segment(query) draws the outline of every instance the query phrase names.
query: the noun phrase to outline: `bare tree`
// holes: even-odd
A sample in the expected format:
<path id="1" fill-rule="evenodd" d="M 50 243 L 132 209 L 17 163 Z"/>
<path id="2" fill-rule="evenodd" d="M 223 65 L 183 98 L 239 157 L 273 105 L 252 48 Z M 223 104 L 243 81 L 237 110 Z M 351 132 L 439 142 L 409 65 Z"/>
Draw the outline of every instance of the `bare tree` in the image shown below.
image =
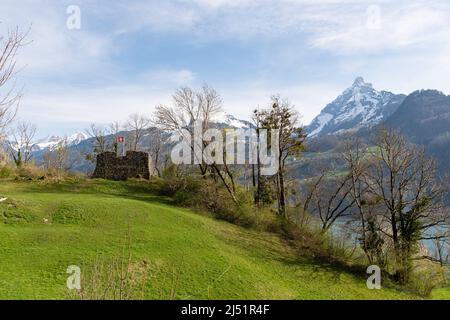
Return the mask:
<path id="1" fill-rule="evenodd" d="M 305 208 L 320 218 L 322 231 L 327 232 L 334 224 L 338 219 L 351 216 L 350 210 L 354 204 L 354 200 L 350 198 L 350 194 L 351 190 L 350 185 L 350 177 L 348 174 L 342 175 L 337 174 L 333 175 L 330 173 L 328 177 L 321 177 L 312 185 L 312 189 L 309 190 L 308 200 L 305 204 L 309 204 Z"/>
<path id="2" fill-rule="evenodd" d="M 425 259 L 428 259 L 433 261 L 437 261 L 440 265 L 442 267 L 450 264 L 450 244 L 448 241 L 449 237 L 448 233 L 450 232 L 447 229 L 446 233 L 442 232 L 443 233 L 437 233 L 435 239 L 433 239 L 434 251 L 433 256 L 431 257 L 426 256 Z"/>
<path id="3" fill-rule="evenodd" d="M 416 147 L 409 144 L 404 137 L 392 129 L 382 129 L 374 140 L 376 151 L 372 154 L 373 161 L 368 172 L 368 190 L 375 198 L 380 199 L 379 212 L 383 224 L 380 228 L 392 241 L 394 250 L 395 264 L 395 274 L 398 280 L 403 283 L 408 281 L 411 268 L 411 258 L 417 251 L 419 241 L 424 240 L 437 239 L 431 230 L 443 224 L 448 224 L 449 211 L 444 202 L 444 198 L 448 191 L 447 186 L 438 178 L 436 161 L 426 156 L 423 148 Z M 386 232 L 384 226 L 388 226 L 390 231 Z"/>
<path id="4" fill-rule="evenodd" d="M 35 137 L 37 129 L 35 125 L 28 123 L 24 122 L 20 122 L 17 127 L 14 131 L 13 135 L 14 141 L 14 147 L 11 152 L 12 156 L 17 167 L 28 164 L 32 158 L 32 154 L 33 140 Z"/>
<path id="5" fill-rule="evenodd" d="M 202 155 L 198 150 L 203 150 L 210 142 L 203 139 L 192 139 L 196 133 L 195 130 L 199 130 L 199 135 L 203 137 L 205 132 L 210 128 L 213 117 L 221 111 L 222 107 L 222 100 L 217 91 L 206 85 L 200 90 L 196 91 L 187 87 L 177 90 L 173 96 L 174 106 L 172 107 L 161 105 L 156 107 L 155 118 L 155 122 L 158 127 L 169 132 L 176 133 L 186 141 L 194 141 L 191 144 L 191 151 L 194 157 L 195 162 L 198 164 L 201 175 L 206 178 L 208 172 L 214 172 L 214 176 L 218 177 L 225 187 L 235 203 L 239 203 L 236 196 L 236 188 L 233 174 L 226 161 L 226 155 L 224 151 L 222 164 L 205 162 Z"/>
<path id="6" fill-rule="evenodd" d="M 44 167 L 49 175 L 55 175 L 58 180 L 61 180 L 66 172 L 70 169 L 70 164 L 68 163 L 69 157 L 69 145 L 66 137 L 61 140 L 54 146 L 51 149 L 44 153 L 43 158 Z"/>
<path id="7" fill-rule="evenodd" d="M 311 203 L 314 201 L 318 193 L 317 191 L 320 186 L 326 175 L 326 169 L 322 168 L 321 173 L 319 176 L 307 180 L 304 186 L 305 191 L 304 194 L 304 198 L 303 198 L 298 202 L 297 207 L 302 207 L 303 212 L 306 212 L 310 210 Z"/>
<path id="8" fill-rule="evenodd" d="M 165 131 L 175 133 L 190 142 L 194 135 L 194 125 L 201 125 L 200 131 L 202 135 L 210 128 L 212 117 L 220 112 L 222 108 L 222 101 L 218 93 L 212 88 L 205 85 L 200 91 L 196 91 L 190 88 L 186 87 L 177 90 L 173 96 L 174 103 L 173 107 L 161 105 L 156 107 L 155 116 L 155 124 Z M 192 153 L 199 164 L 199 168 L 202 175 L 206 174 L 208 166 L 195 151 L 196 148 L 203 149 L 203 141 L 198 145 L 191 144 Z"/>
<path id="9" fill-rule="evenodd" d="M 316 215 L 320 218 L 322 225 L 322 230 L 326 233 L 340 218 L 349 218 L 353 217 L 360 222 L 363 248 L 365 252 L 368 247 L 365 243 L 367 236 L 367 224 L 371 211 L 368 207 L 367 191 L 368 187 L 363 178 L 366 173 L 367 168 L 367 164 L 364 158 L 365 147 L 359 139 L 351 138 L 344 142 L 344 151 L 342 156 L 345 161 L 345 168 L 339 172 L 333 172 L 327 165 L 320 165 L 316 170 L 321 172 L 318 176 L 309 180 L 305 185 L 305 190 L 302 202 L 303 206 L 303 211 L 308 211 Z"/>
<path id="10" fill-rule="evenodd" d="M 69 150 L 69 146 L 66 138 L 58 142 L 54 148 L 55 162 L 57 177 L 60 180 L 68 169 Z"/>
<path id="11" fill-rule="evenodd" d="M 108 145 L 106 136 L 107 134 L 105 129 L 94 124 L 91 124 L 89 128 L 87 129 L 86 130 L 87 134 L 92 138 L 94 138 L 94 153 L 98 154 L 101 153 L 108 151 Z"/>
<path id="12" fill-rule="evenodd" d="M 3 93 L 0 97 L 0 140 L 5 133 L 4 130 L 12 121 L 16 114 L 20 99 L 22 95 L 21 90 L 16 90 L 14 78 L 17 72 L 16 69 L 16 61 L 15 59 L 18 51 L 25 43 L 26 33 L 21 33 L 17 27 L 15 30 L 9 32 L 6 37 L 0 37 L 0 89 Z"/>
<path id="13" fill-rule="evenodd" d="M 144 135 L 148 130 L 151 123 L 150 119 L 142 115 L 137 114 L 130 115 L 126 124 L 126 129 L 131 131 L 129 142 L 131 147 L 133 151 L 137 151 L 142 139 Z"/>
<path id="14" fill-rule="evenodd" d="M 380 230 L 376 209 L 379 202 L 379 198 L 373 196 L 369 191 L 369 186 L 367 182 L 367 176 L 370 165 L 370 161 L 366 160 L 367 150 L 367 145 L 362 142 L 358 137 L 349 137 L 344 143 L 344 148 L 343 157 L 346 163 L 346 169 L 348 172 L 350 190 L 349 197 L 352 201 L 354 212 L 353 219 L 360 223 L 356 230 L 360 235 L 360 240 L 361 246 L 370 264 L 372 264 L 376 261 L 378 265 L 384 267 L 386 263 L 386 251 L 384 245 L 384 238 Z"/>
<path id="15" fill-rule="evenodd" d="M 4 148 L 0 147 L 0 169 L 4 168 L 10 161 L 9 154 L 10 153 L 6 150 Z"/>
<path id="16" fill-rule="evenodd" d="M 168 141 L 168 135 L 160 129 L 154 127 L 154 128 L 150 129 L 150 143 L 149 150 L 153 163 L 154 170 L 155 170 L 158 177 L 161 177 L 161 172 L 160 168 L 162 163 L 161 164 L 161 159 L 163 156 L 164 148 Z"/>

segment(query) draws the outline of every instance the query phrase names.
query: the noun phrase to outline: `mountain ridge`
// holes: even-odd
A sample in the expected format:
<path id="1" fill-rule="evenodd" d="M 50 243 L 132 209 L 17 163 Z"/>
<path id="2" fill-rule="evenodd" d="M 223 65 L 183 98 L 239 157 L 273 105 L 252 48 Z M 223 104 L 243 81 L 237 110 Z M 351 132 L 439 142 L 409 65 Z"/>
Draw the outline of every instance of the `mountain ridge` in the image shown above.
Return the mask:
<path id="1" fill-rule="evenodd" d="M 40 139 L 36 141 L 37 142 L 33 144 L 33 147 L 35 147 L 39 150 L 46 149 L 51 149 L 59 143 L 65 140 L 67 141 L 68 145 L 76 145 L 80 143 L 81 141 L 86 140 L 89 138 L 88 134 L 82 131 L 78 131 L 68 136 L 64 137 L 54 135 L 50 135 L 46 137 Z"/>
<path id="2" fill-rule="evenodd" d="M 329 134 L 337 134 L 351 130 L 356 130 L 363 127 L 367 127 L 377 125 L 394 113 L 403 101 L 406 96 L 403 94 L 397 94 L 387 91 L 379 91 L 375 89 L 372 84 L 367 82 L 361 77 L 357 77 L 351 86 L 344 90 L 343 93 L 325 107 L 315 119 L 306 127 L 306 131 L 310 137 L 316 137 Z"/>

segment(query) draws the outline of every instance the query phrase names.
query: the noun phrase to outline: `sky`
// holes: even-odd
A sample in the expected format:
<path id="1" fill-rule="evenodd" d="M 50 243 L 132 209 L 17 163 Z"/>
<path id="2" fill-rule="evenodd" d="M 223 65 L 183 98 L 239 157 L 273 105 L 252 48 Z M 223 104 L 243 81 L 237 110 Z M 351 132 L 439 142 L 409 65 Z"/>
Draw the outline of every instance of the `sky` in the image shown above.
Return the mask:
<path id="1" fill-rule="evenodd" d="M 123 121 L 132 113 L 151 115 L 157 104 L 170 104 L 173 92 L 184 85 L 198 88 L 205 84 L 213 87 L 222 95 L 224 111 L 247 120 L 254 108 L 267 106 L 271 95 L 278 94 L 290 101 L 302 116 L 302 123 L 307 124 L 330 102 L 351 85 L 356 77 L 362 76 L 377 89 L 407 94 L 418 89 L 433 88 L 450 94 L 450 2 L 445 0 L 372 1 L 340 0 L 131 0 L 124 1 L 96 0 L 0 0 L 0 36 L 16 26 L 25 31 L 29 29 L 28 44 L 22 48 L 17 59 L 19 70 L 16 82 L 23 90 L 18 119 L 35 123 L 40 136 L 69 134 L 86 129 L 91 122 L 104 125 L 116 120 Z"/>

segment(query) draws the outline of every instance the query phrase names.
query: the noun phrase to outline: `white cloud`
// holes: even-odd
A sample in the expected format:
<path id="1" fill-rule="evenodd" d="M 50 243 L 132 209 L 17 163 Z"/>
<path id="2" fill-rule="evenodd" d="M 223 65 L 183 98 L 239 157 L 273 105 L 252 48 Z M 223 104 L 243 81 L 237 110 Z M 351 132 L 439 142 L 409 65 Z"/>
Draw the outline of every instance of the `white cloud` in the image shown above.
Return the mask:
<path id="1" fill-rule="evenodd" d="M 441 41 L 448 42 L 450 38 L 450 5 L 444 0 L 387 1 L 325 0 L 282 0 L 278 1 L 260 0 L 202 0 L 141 1 L 131 0 L 126 3 L 100 3 L 93 4 L 88 1 L 80 1 L 83 17 L 83 28 L 79 31 L 70 31 L 65 28 L 66 11 L 63 5 L 52 5 L 48 2 L 38 3 L 29 0 L 19 6 L 16 1 L 6 0 L 2 6 L 2 12 L 7 12 L 6 24 L 33 25 L 30 38 L 36 40 L 25 51 L 24 61 L 32 61 L 29 68 L 59 68 L 63 65 L 76 68 L 79 61 L 96 63 L 103 60 L 112 49 L 114 36 L 139 30 L 147 30 L 151 32 L 190 32 L 196 35 L 199 41 L 219 38 L 276 37 L 282 35 L 290 35 L 301 40 L 306 39 L 311 46 L 339 53 L 370 52 L 402 48 L 417 44 Z M 374 5 L 379 6 L 381 14 L 381 28 L 377 30 L 367 28 L 368 15 L 367 8 Z M 94 33 L 88 18 L 106 20 L 112 30 L 101 33 Z"/>
<path id="2" fill-rule="evenodd" d="M 106 62 L 107 56 L 111 51 L 112 45 L 111 38 L 106 34 L 97 34 L 83 24 L 81 30 L 69 30 L 66 25 L 66 21 L 69 16 L 66 12 L 67 7 L 61 4 L 56 5 L 49 2 L 40 2 L 25 0 L 19 5 L 16 1 L 2 0 L 2 12 L 5 16 L 1 18 L 0 32 L 4 33 L 9 28 L 19 27 L 23 32 L 29 31 L 27 39 L 29 43 L 21 49 L 18 59 L 18 64 L 25 67 L 25 75 L 38 74 L 42 77 L 43 73 L 77 72 L 95 69 Z"/>
<path id="3" fill-rule="evenodd" d="M 288 0 L 274 1 L 262 0 L 258 1 L 244 0 L 229 1 L 219 0 L 206 0 L 184 1 L 167 1 L 157 6 L 151 2 L 133 2 L 123 14 L 122 24 L 138 29 L 142 28 L 150 31 L 167 30 L 178 32 L 191 31 L 198 35 L 199 39 L 220 37 L 229 38 L 243 38 L 263 36 L 296 35 L 304 35 L 312 46 L 331 51 L 345 53 L 377 51 L 388 49 L 397 49 L 412 45 L 434 41 L 448 41 L 450 30 L 450 5 L 444 0 L 387 1 L 383 0 L 366 1 L 346 0 Z M 370 7 L 379 8 L 381 22 L 379 30 L 367 26 L 373 18 L 373 11 L 367 11 Z"/>
<path id="4" fill-rule="evenodd" d="M 314 46 L 343 53 L 368 52 L 372 53 L 387 50 L 400 49 L 414 45 L 421 45 L 449 41 L 450 31 L 450 7 L 442 2 L 412 2 L 396 4 L 388 3 L 378 6 L 380 15 L 380 29 L 371 29 L 367 27 L 367 20 L 371 19 L 370 12 L 363 11 L 364 7 L 356 7 L 352 10 L 344 9 L 338 15 L 337 19 L 332 17 L 325 13 L 314 17 L 322 26 L 312 24 L 309 28 L 312 34 L 311 42 Z"/>
<path id="5" fill-rule="evenodd" d="M 164 85 L 166 87 L 176 87 L 192 85 L 196 79 L 196 75 L 192 71 L 185 69 L 180 70 L 162 69 L 157 70 L 152 70 L 142 73 L 138 76 L 138 80 L 144 83 L 156 83 Z"/>

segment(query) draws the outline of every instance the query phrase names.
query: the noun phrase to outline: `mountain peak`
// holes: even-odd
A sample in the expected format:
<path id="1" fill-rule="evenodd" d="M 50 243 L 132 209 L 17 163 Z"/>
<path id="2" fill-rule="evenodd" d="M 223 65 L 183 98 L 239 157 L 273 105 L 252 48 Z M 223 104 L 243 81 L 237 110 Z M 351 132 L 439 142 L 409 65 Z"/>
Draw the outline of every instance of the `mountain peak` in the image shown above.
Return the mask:
<path id="1" fill-rule="evenodd" d="M 403 101 L 405 97 L 404 95 L 396 95 L 390 92 L 375 90 L 371 83 L 366 83 L 363 77 L 357 77 L 351 87 L 347 89 L 331 103 L 327 105 L 315 119 L 311 123 L 307 129 L 310 137 L 319 135 L 340 133 L 378 124 L 392 114 Z"/>
<path id="2" fill-rule="evenodd" d="M 372 88 L 373 87 L 371 83 L 369 83 L 365 82 L 364 78 L 360 76 L 355 79 L 352 86 L 353 88 L 358 87 L 368 87 Z"/>
<path id="3" fill-rule="evenodd" d="M 67 138 L 68 143 L 71 144 L 77 144 L 84 140 L 88 139 L 90 137 L 84 132 L 80 131 L 73 134 L 68 137 Z"/>

